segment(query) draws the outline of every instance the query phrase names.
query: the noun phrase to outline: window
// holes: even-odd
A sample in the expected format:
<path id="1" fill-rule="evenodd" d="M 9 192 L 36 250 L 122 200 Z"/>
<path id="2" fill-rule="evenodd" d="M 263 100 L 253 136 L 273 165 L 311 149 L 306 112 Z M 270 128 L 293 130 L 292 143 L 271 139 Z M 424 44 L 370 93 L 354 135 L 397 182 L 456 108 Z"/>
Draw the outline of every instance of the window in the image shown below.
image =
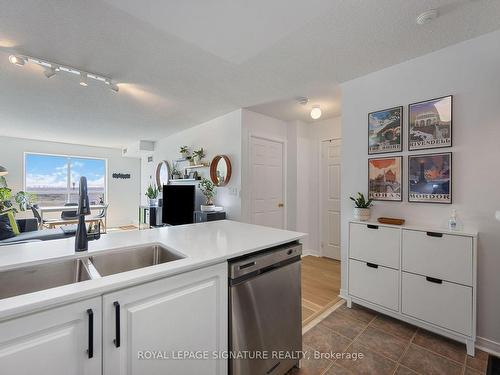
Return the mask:
<path id="1" fill-rule="evenodd" d="M 37 197 L 36 201 L 39 206 L 52 206 L 63 205 L 66 203 L 77 203 L 79 194 L 79 180 L 81 175 L 87 177 L 89 200 L 91 204 L 95 204 L 104 203 L 106 199 L 106 159 L 100 159 L 55 155 L 25 153 L 25 190 L 31 193 L 35 193 Z"/>

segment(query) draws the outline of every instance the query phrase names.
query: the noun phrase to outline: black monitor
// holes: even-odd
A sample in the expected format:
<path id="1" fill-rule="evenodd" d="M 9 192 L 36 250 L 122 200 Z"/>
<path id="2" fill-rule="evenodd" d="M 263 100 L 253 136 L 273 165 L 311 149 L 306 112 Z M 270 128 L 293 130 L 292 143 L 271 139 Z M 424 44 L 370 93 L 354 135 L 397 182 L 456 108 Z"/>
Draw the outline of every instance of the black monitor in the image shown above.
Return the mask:
<path id="1" fill-rule="evenodd" d="M 166 224 L 173 225 L 177 225 L 193 223 L 193 215 L 195 207 L 195 185 L 163 185 L 162 191 L 163 197 L 162 221 Z"/>

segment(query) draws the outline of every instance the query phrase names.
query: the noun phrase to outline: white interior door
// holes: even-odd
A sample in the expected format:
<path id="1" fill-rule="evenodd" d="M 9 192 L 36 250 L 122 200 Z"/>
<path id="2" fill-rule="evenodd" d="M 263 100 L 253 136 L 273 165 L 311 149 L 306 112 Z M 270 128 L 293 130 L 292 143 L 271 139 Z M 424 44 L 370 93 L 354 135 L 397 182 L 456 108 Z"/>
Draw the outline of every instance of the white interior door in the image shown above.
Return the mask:
<path id="1" fill-rule="evenodd" d="M 251 137 L 250 151 L 251 155 L 250 164 L 251 181 L 250 198 L 251 223 L 278 228 L 284 228 L 284 183 L 283 156 L 284 146 L 281 142 L 255 137 Z"/>
<path id="2" fill-rule="evenodd" d="M 341 146 L 341 140 L 337 139 L 322 141 L 321 146 L 320 200 L 321 224 L 321 248 L 322 256 L 340 260 L 340 190 Z"/>

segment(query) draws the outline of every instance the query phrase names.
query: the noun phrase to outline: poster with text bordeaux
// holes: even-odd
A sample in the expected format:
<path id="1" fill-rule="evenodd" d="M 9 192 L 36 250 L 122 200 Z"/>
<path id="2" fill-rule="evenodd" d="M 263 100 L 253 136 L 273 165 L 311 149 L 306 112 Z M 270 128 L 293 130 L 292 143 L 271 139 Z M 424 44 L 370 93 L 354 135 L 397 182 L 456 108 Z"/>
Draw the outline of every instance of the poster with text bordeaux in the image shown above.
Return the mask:
<path id="1" fill-rule="evenodd" d="M 452 182 L 451 178 L 452 172 L 452 154 L 450 153 L 419 155 L 410 155 L 408 160 L 409 166 L 409 185 L 408 202 L 437 203 L 443 203 L 447 204 L 452 203 Z"/>
<path id="2" fill-rule="evenodd" d="M 368 191 L 369 199 L 384 201 L 402 201 L 402 156 L 397 157 L 377 158 L 368 159 L 368 166 L 369 182 Z"/>
<path id="3" fill-rule="evenodd" d="M 368 154 L 376 154 L 402 151 L 402 144 L 401 140 L 402 126 L 403 107 L 397 107 L 370 113 L 368 114 Z"/>
<path id="4" fill-rule="evenodd" d="M 444 97 L 420 102 L 409 105 L 408 132 L 408 146 L 410 151 L 446 147 L 452 147 L 452 106 L 453 98 L 451 95 Z"/>

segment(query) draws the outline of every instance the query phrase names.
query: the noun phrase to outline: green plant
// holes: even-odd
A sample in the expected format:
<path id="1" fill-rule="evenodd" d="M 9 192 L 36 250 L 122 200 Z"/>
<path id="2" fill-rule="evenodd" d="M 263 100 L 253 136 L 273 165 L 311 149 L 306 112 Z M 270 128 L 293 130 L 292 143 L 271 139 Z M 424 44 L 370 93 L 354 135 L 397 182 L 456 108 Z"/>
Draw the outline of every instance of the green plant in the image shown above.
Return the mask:
<path id="1" fill-rule="evenodd" d="M 32 193 L 21 191 L 15 195 L 15 200 L 19 207 L 20 212 L 21 211 L 26 211 L 26 210 L 31 208 L 31 206 L 35 203 L 36 199 L 36 195 Z"/>
<path id="2" fill-rule="evenodd" d="M 211 180 L 207 179 L 208 178 L 203 178 L 199 184 L 199 187 L 203 195 L 205 196 L 207 205 L 212 205 L 213 203 L 213 198 L 215 197 L 216 193 L 216 187 Z"/>
<path id="3" fill-rule="evenodd" d="M 187 154 L 189 153 L 188 146 L 181 146 L 180 149 L 180 153 L 183 154 Z"/>
<path id="4" fill-rule="evenodd" d="M 147 189 L 145 195 L 150 199 L 156 199 L 158 196 L 159 192 L 158 188 L 154 185 L 152 185 L 150 184 Z"/>
<path id="5" fill-rule="evenodd" d="M 196 150 L 193 152 L 193 156 L 198 158 L 200 160 L 204 158 L 206 156 L 203 148 L 198 149 L 200 150 Z"/>
<path id="6" fill-rule="evenodd" d="M 12 204 L 10 200 L 11 196 L 11 189 L 7 187 L 0 187 L 0 213 L 13 209 Z"/>
<path id="7" fill-rule="evenodd" d="M 373 200 L 371 199 L 366 200 L 363 194 L 359 192 L 358 191 L 357 198 L 350 197 L 351 200 L 355 202 L 355 207 L 358 208 L 370 208 Z"/>

